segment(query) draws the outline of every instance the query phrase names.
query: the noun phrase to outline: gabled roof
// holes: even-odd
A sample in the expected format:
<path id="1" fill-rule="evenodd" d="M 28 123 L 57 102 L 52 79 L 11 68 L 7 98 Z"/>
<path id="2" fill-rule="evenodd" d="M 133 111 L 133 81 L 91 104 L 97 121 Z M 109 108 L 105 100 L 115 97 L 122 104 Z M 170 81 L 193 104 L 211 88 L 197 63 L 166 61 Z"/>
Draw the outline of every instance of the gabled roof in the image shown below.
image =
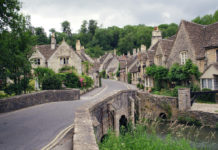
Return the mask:
<path id="1" fill-rule="evenodd" d="M 218 47 L 218 22 L 207 26 L 206 25 L 205 35 L 205 39 L 206 43 L 205 43 L 204 47 Z"/>
<path id="2" fill-rule="evenodd" d="M 205 53 L 204 45 L 205 43 L 205 26 L 203 25 L 198 24 L 191 22 L 187 22 L 189 21 L 182 20 L 181 24 L 183 24 L 188 34 L 188 36 L 190 40 L 195 51 L 195 56 L 196 54 L 197 59 L 200 58 L 204 57 Z"/>
<path id="3" fill-rule="evenodd" d="M 210 67 L 211 69 L 212 65 L 218 72 L 218 63 L 213 63 L 208 66 L 207 67 L 202 74 L 201 77 L 201 79 Z"/>
<path id="4" fill-rule="evenodd" d="M 132 65 L 134 66 L 129 70 L 130 73 L 134 73 L 138 72 L 138 68 L 137 64 Z"/>
<path id="5" fill-rule="evenodd" d="M 163 56 L 164 54 L 167 59 L 170 54 L 174 41 L 172 40 L 164 39 L 159 42 L 159 43 L 163 52 Z"/>
<path id="6" fill-rule="evenodd" d="M 58 45 L 56 47 L 53 51 L 51 48 L 51 45 L 38 45 L 34 47 L 35 49 L 39 50 L 40 53 L 44 56 L 47 61 L 57 49 Z"/>

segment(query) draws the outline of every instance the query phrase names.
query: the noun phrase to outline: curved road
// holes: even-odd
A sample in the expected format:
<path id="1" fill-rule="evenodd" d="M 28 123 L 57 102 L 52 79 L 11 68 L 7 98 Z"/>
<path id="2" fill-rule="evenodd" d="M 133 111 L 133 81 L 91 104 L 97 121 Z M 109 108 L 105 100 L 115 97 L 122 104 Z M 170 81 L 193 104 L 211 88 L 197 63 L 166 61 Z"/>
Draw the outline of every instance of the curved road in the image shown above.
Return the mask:
<path id="1" fill-rule="evenodd" d="M 72 101 L 55 102 L 51 103 L 43 104 L 34 106 L 8 113 L 0 114 L 0 150 L 38 150 L 49 143 L 59 132 L 67 127 L 73 123 L 74 119 L 74 114 L 77 108 L 84 104 L 111 94 L 116 91 L 121 90 L 130 89 L 134 88 L 134 86 L 128 85 L 124 83 L 112 80 L 103 80 L 103 86 L 92 91 L 82 96 L 81 96 L 80 100 Z"/>

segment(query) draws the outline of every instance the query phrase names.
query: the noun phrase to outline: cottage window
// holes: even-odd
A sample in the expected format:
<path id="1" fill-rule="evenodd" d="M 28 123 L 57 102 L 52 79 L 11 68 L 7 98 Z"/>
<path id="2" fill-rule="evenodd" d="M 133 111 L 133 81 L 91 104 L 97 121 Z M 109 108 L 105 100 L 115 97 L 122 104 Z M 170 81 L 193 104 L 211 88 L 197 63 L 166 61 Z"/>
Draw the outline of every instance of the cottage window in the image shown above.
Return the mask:
<path id="1" fill-rule="evenodd" d="M 187 58 L 187 53 L 188 52 L 184 51 L 180 53 L 181 63 L 183 66 L 186 62 Z"/>
<path id="2" fill-rule="evenodd" d="M 207 88 L 207 83 L 206 79 L 202 79 L 202 88 Z"/>
<path id="3" fill-rule="evenodd" d="M 40 59 L 35 59 L 34 61 L 35 65 L 40 65 Z"/>
<path id="4" fill-rule="evenodd" d="M 208 79 L 208 88 L 211 89 L 212 89 L 212 79 Z"/>
<path id="5" fill-rule="evenodd" d="M 67 57 L 64 57 L 60 58 L 60 64 L 65 65 L 65 64 L 69 64 L 69 58 Z"/>

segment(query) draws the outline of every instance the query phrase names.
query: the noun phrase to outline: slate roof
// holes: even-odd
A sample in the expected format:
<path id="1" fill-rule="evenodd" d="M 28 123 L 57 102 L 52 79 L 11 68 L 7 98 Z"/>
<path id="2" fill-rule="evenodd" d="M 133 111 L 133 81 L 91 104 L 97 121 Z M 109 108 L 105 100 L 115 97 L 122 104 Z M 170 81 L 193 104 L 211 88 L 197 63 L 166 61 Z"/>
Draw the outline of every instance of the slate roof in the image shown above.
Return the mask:
<path id="1" fill-rule="evenodd" d="M 167 59 L 170 54 L 174 41 L 172 40 L 164 39 L 159 42 L 163 52 L 163 56 L 164 54 Z"/>
<path id="2" fill-rule="evenodd" d="M 134 73 L 138 72 L 138 69 L 137 64 L 133 64 L 135 65 L 129 70 L 130 73 Z"/>
<path id="3" fill-rule="evenodd" d="M 205 32 L 206 32 L 205 36 L 206 44 L 203 46 L 208 47 L 218 47 L 218 22 L 207 26 Z"/>
<path id="4" fill-rule="evenodd" d="M 211 64 L 208 66 L 207 67 L 204 71 L 201 76 L 203 76 L 206 71 L 211 67 L 214 66 L 215 69 L 218 70 L 218 63 L 214 63 L 212 64 Z"/>
<path id="5" fill-rule="evenodd" d="M 51 49 L 51 45 L 50 44 L 48 45 L 37 45 L 35 48 L 39 50 L 40 53 L 44 56 L 47 61 L 57 49 L 58 45 L 55 46 L 57 47 L 53 50 Z"/>
<path id="6" fill-rule="evenodd" d="M 119 61 L 120 65 L 120 69 L 122 69 L 120 70 L 125 69 L 126 65 L 126 60 L 121 60 Z"/>

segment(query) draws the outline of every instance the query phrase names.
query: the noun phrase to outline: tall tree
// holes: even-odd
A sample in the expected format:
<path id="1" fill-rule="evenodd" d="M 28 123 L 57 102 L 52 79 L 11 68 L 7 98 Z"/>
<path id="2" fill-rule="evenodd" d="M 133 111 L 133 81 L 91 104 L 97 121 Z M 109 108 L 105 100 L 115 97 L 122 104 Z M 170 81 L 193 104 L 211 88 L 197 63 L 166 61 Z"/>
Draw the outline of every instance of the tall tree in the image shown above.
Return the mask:
<path id="1" fill-rule="evenodd" d="M 65 33 L 69 36 L 71 36 L 72 32 L 71 34 L 70 22 L 69 21 L 65 21 L 61 23 L 62 27 L 62 31 Z"/>
<path id="2" fill-rule="evenodd" d="M 14 28 L 16 27 L 16 23 L 19 17 L 18 11 L 20 10 L 21 5 L 19 1 L 17 0 L 1 0 L 0 3 L 0 32 L 1 32 L 6 29 L 10 28 Z"/>
<path id="3" fill-rule="evenodd" d="M 41 27 L 37 27 L 35 28 L 35 32 L 37 43 L 38 45 L 47 44 L 48 44 L 48 40 L 49 41 L 47 36 L 44 30 L 45 29 Z"/>
<path id="4" fill-rule="evenodd" d="M 88 32 L 92 34 L 92 37 L 94 35 L 97 28 L 98 28 L 97 23 L 97 21 L 95 20 L 89 20 L 88 31 Z"/>

